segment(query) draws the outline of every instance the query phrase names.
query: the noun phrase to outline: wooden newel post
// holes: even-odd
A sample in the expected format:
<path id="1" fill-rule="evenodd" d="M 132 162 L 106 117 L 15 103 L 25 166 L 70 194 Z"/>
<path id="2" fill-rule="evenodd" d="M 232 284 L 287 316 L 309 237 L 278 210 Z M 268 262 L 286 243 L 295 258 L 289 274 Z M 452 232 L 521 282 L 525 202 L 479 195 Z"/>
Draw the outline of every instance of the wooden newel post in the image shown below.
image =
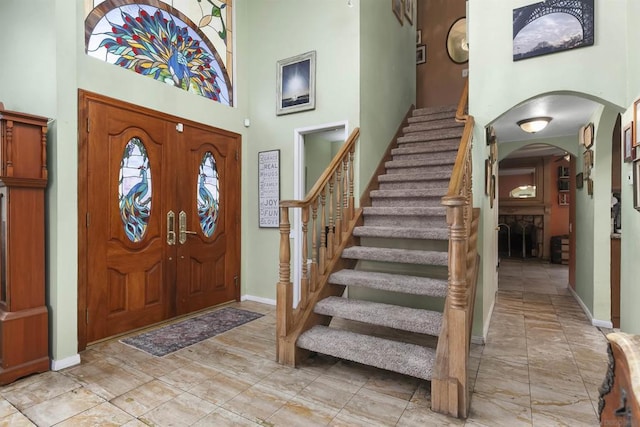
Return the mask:
<path id="1" fill-rule="evenodd" d="M 279 264 L 279 281 L 277 285 L 277 320 L 276 324 L 277 344 L 277 354 L 278 362 L 286 364 L 286 338 L 290 331 L 292 320 L 292 305 L 293 299 L 292 284 L 290 280 L 290 245 L 289 236 L 291 227 L 289 220 L 289 209 L 286 207 L 280 207 L 280 241 Z"/>
<path id="2" fill-rule="evenodd" d="M 469 313 L 468 300 L 467 271 L 467 226 L 465 222 L 465 211 L 466 201 L 464 196 L 443 198 L 443 205 L 447 206 L 447 221 L 450 230 L 449 251 L 449 274 L 447 304 L 447 322 L 449 330 L 449 364 L 448 368 L 449 382 L 448 398 L 449 404 L 448 412 L 455 417 L 466 417 L 469 403 L 467 372 L 469 345 L 467 326 Z"/>

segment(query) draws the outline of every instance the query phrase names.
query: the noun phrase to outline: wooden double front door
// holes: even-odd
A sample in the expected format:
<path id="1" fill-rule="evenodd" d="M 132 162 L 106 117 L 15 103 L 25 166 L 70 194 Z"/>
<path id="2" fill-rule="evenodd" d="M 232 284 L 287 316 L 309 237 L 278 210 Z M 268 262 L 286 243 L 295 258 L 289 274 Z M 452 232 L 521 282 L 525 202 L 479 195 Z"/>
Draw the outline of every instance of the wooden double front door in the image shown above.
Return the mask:
<path id="1" fill-rule="evenodd" d="M 80 101 L 82 120 L 80 155 L 80 285 L 79 336 L 81 349 L 88 343 L 238 298 L 239 294 L 240 214 L 240 135 L 196 124 L 82 91 Z"/>

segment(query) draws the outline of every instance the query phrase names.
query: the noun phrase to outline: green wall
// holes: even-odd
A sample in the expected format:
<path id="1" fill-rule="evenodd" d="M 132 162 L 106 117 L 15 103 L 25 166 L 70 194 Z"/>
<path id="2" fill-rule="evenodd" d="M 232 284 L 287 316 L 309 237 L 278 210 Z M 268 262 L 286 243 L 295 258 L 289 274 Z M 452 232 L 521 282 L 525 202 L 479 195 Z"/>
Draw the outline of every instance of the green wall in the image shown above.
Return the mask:
<path id="1" fill-rule="evenodd" d="M 412 104 L 415 104 L 416 84 L 415 49 L 415 25 L 410 25 L 405 21 L 402 27 L 391 11 L 389 1 L 376 0 L 376 6 L 371 6 L 374 2 L 367 0 L 366 7 L 361 7 L 360 70 L 361 77 L 359 90 L 361 114 L 361 133 L 359 150 L 360 170 L 360 187 L 356 194 L 362 194 L 381 158 L 402 120 Z"/>
<path id="2" fill-rule="evenodd" d="M 497 276 L 494 268 L 497 255 L 497 243 L 495 238 L 496 212 L 489 207 L 489 200 L 484 194 L 484 160 L 488 155 L 484 139 L 484 127 L 509 109 L 531 98 L 548 93 L 572 93 L 596 100 L 615 111 L 621 111 L 621 106 L 628 105 L 627 85 L 634 75 L 627 67 L 626 56 L 627 52 L 626 31 L 611 31 L 625 25 L 631 2 L 595 0 L 595 44 L 589 47 L 512 62 L 512 9 L 532 3 L 528 0 L 517 0 L 507 4 L 500 0 L 468 0 L 468 36 L 470 44 L 469 78 L 470 82 L 469 111 L 476 119 L 473 154 L 474 162 L 474 205 L 482 208 L 482 218 L 480 226 L 479 247 L 483 258 L 479 287 L 480 306 L 476 305 L 476 321 L 473 334 L 486 329 L 497 286 Z M 608 245 L 602 245 L 603 240 L 609 236 L 609 221 L 603 221 L 602 206 L 610 200 L 610 190 L 605 188 L 607 181 L 604 177 L 607 171 L 597 171 L 599 179 L 593 201 L 590 205 L 583 201 L 578 224 L 584 232 L 594 234 L 578 237 L 589 247 L 577 256 L 577 266 L 582 275 L 578 280 L 578 293 L 594 316 L 601 320 L 608 320 L 608 310 L 603 307 L 607 301 L 593 302 L 605 292 L 602 269 L 608 271 L 608 266 L 593 267 L 593 259 L 607 260 Z M 596 138 L 597 146 L 601 137 L 611 139 L 611 127 L 603 126 Z M 478 324 L 478 311 L 482 312 L 482 323 Z M 610 172 L 604 161 L 600 166 Z M 605 79 L 601 76 L 617 76 Z"/>

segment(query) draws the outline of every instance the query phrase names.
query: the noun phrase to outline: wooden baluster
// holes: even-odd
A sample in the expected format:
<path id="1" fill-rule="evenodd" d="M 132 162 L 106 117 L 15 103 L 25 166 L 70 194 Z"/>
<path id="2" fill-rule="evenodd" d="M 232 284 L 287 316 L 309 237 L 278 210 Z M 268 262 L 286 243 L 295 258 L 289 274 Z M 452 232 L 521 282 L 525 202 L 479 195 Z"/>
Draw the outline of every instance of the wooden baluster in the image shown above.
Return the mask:
<path id="1" fill-rule="evenodd" d="M 277 285 L 277 321 L 276 325 L 278 362 L 285 364 L 289 364 L 291 355 L 286 344 L 286 338 L 290 331 L 292 325 L 293 307 L 293 301 L 292 284 L 290 280 L 290 243 L 289 236 L 291 227 L 289 221 L 289 208 L 280 208 L 280 238 L 279 269 L 279 281 Z"/>
<path id="2" fill-rule="evenodd" d="M 326 214 L 325 210 L 326 204 L 326 187 L 321 190 L 320 195 L 320 236 L 320 243 L 319 266 L 320 274 L 324 275 L 326 271 L 326 235 L 327 237 L 326 228 Z"/>
<path id="3" fill-rule="evenodd" d="M 335 231 L 334 242 L 335 246 L 334 250 L 336 250 L 340 245 L 342 241 L 342 192 L 343 192 L 341 187 L 342 181 L 342 169 L 338 166 L 336 170 L 336 186 L 335 190 L 336 198 L 336 214 Z"/>
<path id="4" fill-rule="evenodd" d="M 355 202 L 354 195 L 354 161 L 353 163 L 354 158 L 355 144 L 354 144 L 349 153 L 349 198 L 348 202 L 349 206 L 348 215 L 350 222 L 354 217 L 354 200 Z"/>
<path id="5" fill-rule="evenodd" d="M 8 120 L 6 123 L 5 135 L 6 145 L 6 161 L 5 165 L 6 169 L 5 171 L 6 176 L 13 176 L 13 128 L 14 124 L 13 120 Z"/>
<path id="6" fill-rule="evenodd" d="M 328 183 L 329 191 L 329 197 L 328 195 L 329 203 L 329 212 L 328 214 L 329 220 L 327 238 L 327 257 L 329 260 L 333 259 L 334 249 L 334 198 L 333 194 L 334 190 L 334 184 L 333 179 L 335 177 L 331 176 Z"/>
<path id="7" fill-rule="evenodd" d="M 348 170 L 348 154 L 345 154 L 345 156 L 342 161 L 343 161 L 343 173 L 342 194 L 343 198 L 342 202 L 343 210 L 343 231 L 347 231 L 348 225 L 352 221 L 352 217 L 349 217 L 348 191 L 349 187 Z"/>
<path id="8" fill-rule="evenodd" d="M 304 309 L 307 307 L 309 292 L 308 261 L 308 233 L 307 233 L 309 217 L 309 206 L 304 206 L 301 213 L 302 219 L 302 258 L 301 273 L 300 296 L 300 308 Z"/>
<path id="9" fill-rule="evenodd" d="M 42 167 L 41 174 L 41 178 L 46 179 L 48 178 L 47 161 L 47 150 L 46 146 L 47 132 L 47 127 L 43 126 L 41 129 L 41 169 Z"/>
<path id="10" fill-rule="evenodd" d="M 311 207 L 312 207 L 312 248 L 311 271 L 311 283 L 310 288 L 313 293 L 317 290 L 318 280 L 318 246 L 317 248 L 318 236 L 317 234 L 318 230 L 317 216 L 318 202 L 317 198 L 313 200 Z"/>

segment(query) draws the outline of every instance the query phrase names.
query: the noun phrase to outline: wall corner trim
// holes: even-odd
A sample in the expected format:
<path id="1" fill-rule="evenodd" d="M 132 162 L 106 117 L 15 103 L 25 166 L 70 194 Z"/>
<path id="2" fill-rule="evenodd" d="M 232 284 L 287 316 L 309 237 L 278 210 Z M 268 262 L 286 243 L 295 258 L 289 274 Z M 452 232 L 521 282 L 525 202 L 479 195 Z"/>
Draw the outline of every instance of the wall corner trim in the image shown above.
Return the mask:
<path id="1" fill-rule="evenodd" d="M 53 359 L 51 361 L 51 371 L 58 371 L 81 363 L 81 359 L 79 354 L 76 354 L 72 356 L 57 360 Z"/>
<path id="2" fill-rule="evenodd" d="M 571 293 L 582 309 L 587 316 L 592 326 L 597 327 L 609 328 L 613 328 L 612 322 L 610 321 L 595 319 L 588 308 L 584 303 L 580 297 L 572 287 L 568 287 Z"/>

